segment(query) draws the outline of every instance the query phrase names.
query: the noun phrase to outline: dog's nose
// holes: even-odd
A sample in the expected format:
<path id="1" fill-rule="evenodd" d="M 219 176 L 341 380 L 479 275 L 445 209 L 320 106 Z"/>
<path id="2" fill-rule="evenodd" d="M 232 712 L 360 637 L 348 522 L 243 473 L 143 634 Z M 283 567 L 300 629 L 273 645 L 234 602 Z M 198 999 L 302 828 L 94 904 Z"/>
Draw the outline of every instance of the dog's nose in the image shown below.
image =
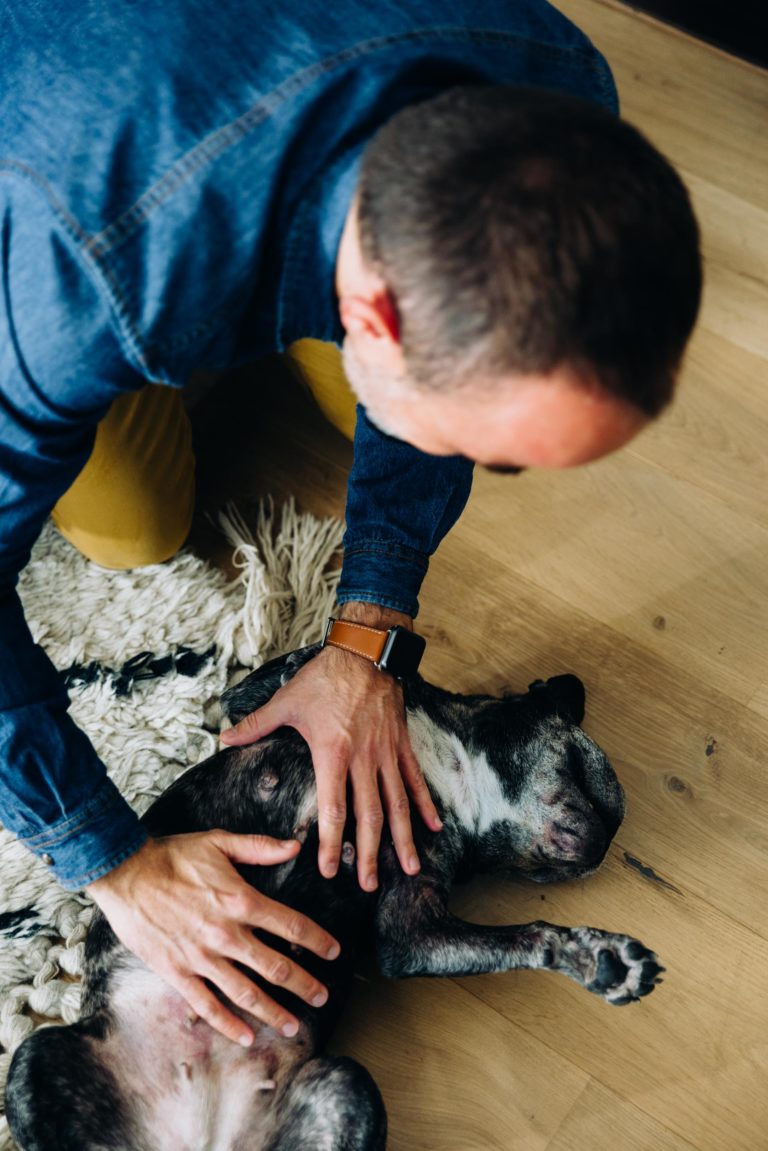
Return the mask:
<path id="1" fill-rule="evenodd" d="M 576 812 L 570 809 L 546 824 L 544 831 L 544 849 L 547 855 L 556 857 L 564 862 L 572 862 L 584 865 L 594 865 L 603 858 L 607 845 L 606 833 L 600 821 L 594 812 Z"/>

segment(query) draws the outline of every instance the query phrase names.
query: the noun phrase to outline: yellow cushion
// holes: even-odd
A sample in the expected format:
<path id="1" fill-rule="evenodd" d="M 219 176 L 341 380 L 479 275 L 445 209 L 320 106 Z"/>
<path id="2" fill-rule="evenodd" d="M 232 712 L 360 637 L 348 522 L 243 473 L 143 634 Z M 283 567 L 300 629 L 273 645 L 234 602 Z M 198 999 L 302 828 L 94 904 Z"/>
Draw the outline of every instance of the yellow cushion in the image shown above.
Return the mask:
<path id="1" fill-rule="evenodd" d="M 354 435 L 356 399 L 344 374 L 340 350 L 336 345 L 313 339 L 302 339 L 290 345 L 284 355 L 285 360 L 299 379 L 308 389 L 325 417 L 351 441 Z"/>
<path id="2" fill-rule="evenodd" d="M 123 569 L 161 562 L 171 557 L 183 544 L 191 526 L 195 496 L 194 467 L 190 423 L 179 391 L 166 386 L 150 385 L 118 398 L 98 426 L 93 453 L 71 488 L 61 497 L 51 515 L 58 529 L 83 555 L 104 567 Z"/>

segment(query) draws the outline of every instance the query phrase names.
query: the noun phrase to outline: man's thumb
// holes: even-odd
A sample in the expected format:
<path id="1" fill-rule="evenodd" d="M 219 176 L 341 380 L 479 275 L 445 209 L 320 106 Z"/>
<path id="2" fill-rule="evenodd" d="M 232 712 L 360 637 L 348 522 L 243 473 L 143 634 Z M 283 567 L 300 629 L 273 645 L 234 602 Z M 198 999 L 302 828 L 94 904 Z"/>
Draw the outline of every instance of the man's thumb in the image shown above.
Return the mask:
<path id="1" fill-rule="evenodd" d="M 270 702 L 251 713 L 234 726 L 220 733 L 220 742 L 228 746 L 238 746 L 252 743 L 280 727 L 285 721 L 279 708 Z"/>
<path id="2" fill-rule="evenodd" d="M 251 864 L 274 865 L 287 861 L 295 856 L 300 845 L 298 840 L 279 840 L 265 835 L 249 834 L 236 834 L 216 829 L 211 835 L 212 842 L 231 859 L 241 863 Z"/>

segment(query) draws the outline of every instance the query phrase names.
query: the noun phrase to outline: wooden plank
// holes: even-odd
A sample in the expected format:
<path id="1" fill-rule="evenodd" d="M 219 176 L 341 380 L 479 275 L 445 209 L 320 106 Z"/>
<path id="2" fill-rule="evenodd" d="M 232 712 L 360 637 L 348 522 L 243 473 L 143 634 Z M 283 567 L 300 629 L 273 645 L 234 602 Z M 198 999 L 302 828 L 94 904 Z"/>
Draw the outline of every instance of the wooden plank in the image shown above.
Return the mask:
<path id="1" fill-rule="evenodd" d="M 763 718 L 768 719 L 768 681 L 759 687 L 755 694 L 749 702 L 749 708 L 752 709 Z"/>
<path id="2" fill-rule="evenodd" d="M 389 1151 L 507 1151 L 514 1147 L 543 1151 L 585 1086 L 588 1077 L 563 1057 L 515 1027 L 451 981 L 418 980 L 392 984 L 375 975 L 370 982 L 357 983 L 343 1022 L 332 1043 L 333 1052 L 356 1057 L 371 1071 L 383 1094 L 390 1118 Z"/>
<path id="3" fill-rule="evenodd" d="M 671 476 L 695 485 L 746 519 L 768 529 L 768 457 L 765 446 L 768 441 L 768 411 L 766 405 L 768 390 L 768 365 L 765 360 L 700 327 L 692 342 L 678 395 L 670 409 L 626 450 L 627 454 L 661 468 Z"/>
<path id="4" fill-rule="evenodd" d="M 760 143 L 764 134 L 768 95 L 765 72 L 670 31 L 656 22 L 643 20 L 622 5 L 596 0 L 560 0 L 555 6 L 582 28 L 608 60 L 616 78 L 624 116 L 639 127 L 679 167 L 715 184 L 758 207 L 765 207 L 766 185 L 766 154 Z"/>
<path id="5" fill-rule="evenodd" d="M 768 626 L 768 601 L 764 593 L 768 532 L 692 483 L 646 464 L 629 451 L 567 473 L 535 472 L 513 479 L 478 473 L 473 498 L 462 521 L 460 547 L 483 557 L 484 564 L 504 571 L 507 579 L 520 577 L 568 603 L 632 641 L 664 655 L 679 668 L 707 681 L 736 700 L 745 701 L 768 675 L 768 652 L 764 639 Z"/>
<path id="6" fill-rule="evenodd" d="M 548 1146 L 547 1151 L 617 1151 L 617 1147 L 624 1151 L 697 1151 L 693 1144 L 673 1133 L 595 1081 L 590 1081 Z"/>
<path id="7" fill-rule="evenodd" d="M 680 171 L 691 192 L 693 205 L 701 227 L 705 274 L 704 291 L 700 323 L 712 331 L 730 340 L 736 345 L 763 357 L 768 355 L 768 216 L 768 164 L 765 173 L 765 194 L 762 208 L 755 207 L 740 196 L 717 186 L 717 172 L 706 181 L 684 170 Z M 762 371 L 763 383 L 768 379 L 768 366 L 764 365 Z M 768 106 L 765 119 L 768 124 Z"/>
<path id="8" fill-rule="evenodd" d="M 703 1151 L 740 1151 L 761 1146 L 768 1121 L 768 1096 L 763 1088 L 768 1065 L 768 1037 L 764 1026 L 765 983 L 768 943 L 688 892 L 674 893 L 625 866 L 620 848 L 615 848 L 599 875 L 578 883 L 539 886 L 485 878 L 458 892 L 452 910 L 476 922 L 515 923 L 541 918 L 564 924 L 586 924 L 633 935 L 657 951 L 666 971 L 663 984 L 649 997 L 625 1008 L 611 1008 L 568 979 L 541 971 L 461 979 L 460 984 L 515 1025 L 569 1060 L 635 1108 Z M 612 1144 L 625 1150 L 622 1138 Z"/>

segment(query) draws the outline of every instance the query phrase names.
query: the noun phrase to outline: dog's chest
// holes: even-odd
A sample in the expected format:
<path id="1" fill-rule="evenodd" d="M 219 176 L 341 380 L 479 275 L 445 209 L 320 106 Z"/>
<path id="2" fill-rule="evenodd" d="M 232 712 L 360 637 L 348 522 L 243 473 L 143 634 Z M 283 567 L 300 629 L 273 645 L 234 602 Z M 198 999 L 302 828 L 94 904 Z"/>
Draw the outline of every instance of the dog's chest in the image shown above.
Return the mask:
<path id="1" fill-rule="evenodd" d="M 482 835 L 498 822 L 515 819 L 516 807 L 504 793 L 499 775 L 490 765 L 484 753 L 471 755 L 456 735 L 439 727 L 420 709 L 408 714 L 408 730 L 412 746 L 426 779 L 445 807 L 453 812 L 461 824 L 473 834 Z"/>

